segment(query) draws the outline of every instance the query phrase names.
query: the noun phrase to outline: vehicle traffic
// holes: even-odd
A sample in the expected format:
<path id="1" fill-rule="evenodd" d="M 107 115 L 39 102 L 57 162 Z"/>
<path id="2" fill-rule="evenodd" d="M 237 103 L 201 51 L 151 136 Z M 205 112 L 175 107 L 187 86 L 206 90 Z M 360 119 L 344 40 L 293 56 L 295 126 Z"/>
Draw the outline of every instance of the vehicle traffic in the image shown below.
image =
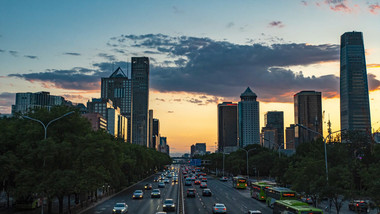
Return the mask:
<path id="1" fill-rule="evenodd" d="M 241 189 L 246 189 L 247 187 L 247 180 L 245 178 L 241 177 L 235 177 L 233 178 L 233 182 L 232 184 L 234 188 Z"/>
<path id="2" fill-rule="evenodd" d="M 160 190 L 158 189 L 153 189 L 151 193 L 151 198 L 160 198 L 161 196 Z"/>
<path id="3" fill-rule="evenodd" d="M 273 185 L 266 183 L 268 182 L 253 182 L 255 183 L 251 183 L 251 189 L 250 191 L 251 197 L 261 201 L 265 201 L 266 199 L 266 195 L 265 190 L 272 186 Z"/>
<path id="4" fill-rule="evenodd" d="M 283 187 L 270 187 L 265 190 L 266 192 L 266 203 L 268 207 L 273 207 L 273 205 L 276 201 L 277 200 L 296 200 L 296 192 L 287 188 Z"/>
<path id="5" fill-rule="evenodd" d="M 313 207 L 306 203 L 296 200 L 277 200 L 274 204 L 273 210 L 273 214 L 291 213 L 296 214 L 323 214 L 323 211 L 320 209 Z"/>
<path id="6" fill-rule="evenodd" d="M 132 198 L 135 199 L 142 199 L 143 197 L 143 191 L 141 190 L 135 190 L 135 192 L 133 194 Z"/>
<path id="7" fill-rule="evenodd" d="M 225 205 L 221 203 L 215 203 L 212 208 L 212 212 L 215 214 L 216 213 L 227 213 L 227 209 Z"/>
<path id="8" fill-rule="evenodd" d="M 123 214 L 128 212 L 128 205 L 125 203 L 116 203 L 113 209 L 113 214 Z"/>
<path id="9" fill-rule="evenodd" d="M 163 204 L 163 211 L 175 211 L 175 207 L 174 200 L 172 199 L 166 199 Z"/>

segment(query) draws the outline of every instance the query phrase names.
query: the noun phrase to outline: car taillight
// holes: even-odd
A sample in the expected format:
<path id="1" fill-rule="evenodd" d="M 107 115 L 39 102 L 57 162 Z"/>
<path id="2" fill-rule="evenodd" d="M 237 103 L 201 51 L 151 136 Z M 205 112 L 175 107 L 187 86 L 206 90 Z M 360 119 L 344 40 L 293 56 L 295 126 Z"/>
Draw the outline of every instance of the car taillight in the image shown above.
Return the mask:
<path id="1" fill-rule="evenodd" d="M 223 210 L 226 210 L 226 208 L 223 208 Z"/>
<path id="2" fill-rule="evenodd" d="M 356 206 L 359 206 L 359 204 L 356 204 Z"/>

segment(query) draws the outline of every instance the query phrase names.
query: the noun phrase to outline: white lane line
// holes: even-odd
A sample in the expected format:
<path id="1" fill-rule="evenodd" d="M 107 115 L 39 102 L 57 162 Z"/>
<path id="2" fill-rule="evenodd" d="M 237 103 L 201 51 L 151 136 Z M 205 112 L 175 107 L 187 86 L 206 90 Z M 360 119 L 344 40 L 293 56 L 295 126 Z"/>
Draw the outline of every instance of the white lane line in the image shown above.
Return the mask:
<path id="1" fill-rule="evenodd" d="M 159 206 L 158 204 L 156 210 L 159 210 Z"/>

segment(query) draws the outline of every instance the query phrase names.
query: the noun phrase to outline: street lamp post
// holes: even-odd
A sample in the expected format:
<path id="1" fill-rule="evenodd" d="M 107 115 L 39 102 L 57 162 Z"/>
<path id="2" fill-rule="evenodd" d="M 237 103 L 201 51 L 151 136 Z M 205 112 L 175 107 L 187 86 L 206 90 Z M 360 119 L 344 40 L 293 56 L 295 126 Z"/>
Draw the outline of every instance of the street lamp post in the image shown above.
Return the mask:
<path id="1" fill-rule="evenodd" d="M 329 135 L 324 138 L 322 134 L 311 129 L 300 124 L 296 124 L 296 126 L 298 126 L 321 136 L 324 142 L 325 161 L 326 176 L 326 180 L 328 184 L 328 170 L 327 159 L 327 155 L 326 142 L 328 138 L 329 138 L 331 134 L 339 132 L 346 130 L 347 129 L 343 129 L 333 132 L 329 133 Z"/>
<path id="2" fill-rule="evenodd" d="M 48 122 L 46 126 L 41 120 L 40 120 L 33 118 L 32 118 L 28 116 L 23 116 L 24 118 L 32 120 L 40 123 L 44 128 L 44 140 L 46 140 L 47 136 L 47 129 L 49 125 L 53 122 L 58 120 L 73 113 L 74 113 L 74 111 L 70 111 L 72 112 L 69 112 L 63 115 Z M 43 204 L 43 200 L 42 198 L 41 209 L 41 214 L 43 214 L 44 206 L 43 208 L 44 202 Z M 44 168 L 45 162 L 44 160 L 43 166 Z"/>
<path id="3" fill-rule="evenodd" d="M 256 150 L 256 148 L 251 149 L 247 150 L 243 148 L 240 149 L 243 150 L 246 152 L 246 158 L 247 156 L 246 161 L 246 165 L 247 169 L 246 167 L 247 172 L 247 176 L 249 179 L 249 174 L 248 159 L 248 155 L 250 151 Z"/>

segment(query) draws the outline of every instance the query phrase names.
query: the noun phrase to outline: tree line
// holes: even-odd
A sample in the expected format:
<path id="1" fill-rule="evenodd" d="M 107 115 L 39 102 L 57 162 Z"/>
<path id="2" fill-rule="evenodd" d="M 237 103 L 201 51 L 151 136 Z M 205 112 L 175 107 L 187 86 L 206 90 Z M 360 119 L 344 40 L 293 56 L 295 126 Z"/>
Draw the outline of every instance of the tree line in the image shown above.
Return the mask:
<path id="1" fill-rule="evenodd" d="M 50 121 L 61 116 L 66 113 L 71 111 L 75 112 L 50 124 L 47 130 L 47 138 L 44 140 L 44 130 L 42 125 L 36 122 L 17 115 L 11 118 L 0 119 L 0 175 L 1 187 L 7 194 L 9 207 L 9 197 L 20 199 L 31 195 L 47 198 L 48 206 L 48 213 L 52 213 L 52 199 L 57 198 L 59 202 L 59 213 L 63 213 L 63 198 L 75 195 L 76 203 L 81 203 L 91 195 L 97 198 L 97 190 L 105 185 L 116 191 L 128 186 L 150 175 L 156 171 L 171 163 L 170 157 L 166 154 L 142 146 L 129 144 L 110 135 L 105 130 L 93 131 L 89 122 L 86 118 L 82 117 L 77 109 L 63 106 L 53 108 L 49 111 L 44 108 L 36 110 L 28 114 L 29 117 L 37 119 L 46 124 Z M 68 200 L 68 209 L 70 209 L 70 200 Z"/>
<path id="2" fill-rule="evenodd" d="M 289 187 L 296 191 L 313 198 L 314 206 L 324 198 L 328 198 L 334 208 L 339 212 L 345 200 L 357 199 L 372 200 L 374 206 L 379 210 L 380 200 L 380 145 L 373 142 L 372 136 L 362 132 L 352 131 L 343 133 L 344 144 L 339 138 L 333 140 L 327 144 L 327 152 L 328 174 L 326 172 L 324 143 L 321 138 L 313 142 L 305 143 L 299 145 L 295 154 L 289 157 L 284 155 L 279 156 L 278 151 L 264 148 L 259 145 L 249 145 L 244 149 L 250 150 L 248 163 L 249 167 L 249 176 L 257 178 L 274 178 L 279 185 Z M 246 152 L 243 150 L 239 150 L 225 155 L 224 166 L 225 174 L 240 175 L 246 175 Z M 211 171 L 221 170 L 223 167 L 223 153 L 213 153 L 198 158 L 212 161 L 207 168 Z"/>

